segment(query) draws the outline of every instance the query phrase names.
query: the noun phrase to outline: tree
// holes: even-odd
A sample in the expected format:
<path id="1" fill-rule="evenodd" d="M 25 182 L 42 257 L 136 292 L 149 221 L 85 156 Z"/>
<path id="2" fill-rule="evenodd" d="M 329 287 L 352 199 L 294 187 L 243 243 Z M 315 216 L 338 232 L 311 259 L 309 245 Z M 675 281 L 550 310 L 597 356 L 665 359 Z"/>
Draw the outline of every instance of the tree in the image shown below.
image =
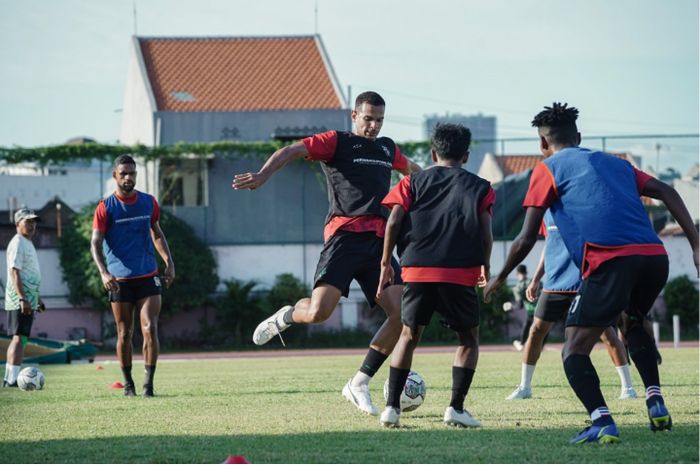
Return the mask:
<path id="1" fill-rule="evenodd" d="M 216 273 L 216 263 L 210 249 L 200 240 L 186 223 L 165 210 L 161 210 L 160 225 L 167 239 L 176 267 L 176 279 L 171 288 L 163 292 L 161 315 L 166 316 L 185 310 L 203 305 L 211 293 L 215 291 L 218 281 Z M 94 264 L 90 252 L 90 240 L 92 233 L 92 221 L 96 204 L 91 204 L 80 210 L 74 217 L 71 223 L 65 230 L 59 242 L 60 263 L 63 271 L 63 279 L 68 285 L 70 303 L 76 306 L 86 304 L 99 309 L 109 311 L 109 303 L 97 268 Z M 164 265 L 156 252 L 160 271 L 164 269 Z M 103 336 L 110 325 L 103 325 Z"/>
<path id="2" fill-rule="evenodd" d="M 682 275 L 671 280 L 667 283 L 664 289 L 664 297 L 667 307 L 667 318 L 670 322 L 674 314 L 679 315 L 680 319 L 681 325 L 685 330 L 684 332 L 693 332 L 697 330 L 699 311 L 698 307 L 699 301 L 698 290 L 690 279 L 686 275 Z"/>

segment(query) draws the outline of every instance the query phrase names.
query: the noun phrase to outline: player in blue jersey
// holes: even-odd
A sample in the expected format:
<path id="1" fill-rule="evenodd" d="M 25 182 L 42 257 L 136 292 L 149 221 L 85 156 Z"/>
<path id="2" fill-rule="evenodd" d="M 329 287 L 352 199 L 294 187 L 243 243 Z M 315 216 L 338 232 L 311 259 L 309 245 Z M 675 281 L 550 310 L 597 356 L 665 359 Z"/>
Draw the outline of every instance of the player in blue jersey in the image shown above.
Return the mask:
<path id="1" fill-rule="evenodd" d="M 136 164 L 130 156 L 122 155 L 115 160 L 112 174 L 118 187 L 113 194 L 99 203 L 95 211 L 91 244 L 91 254 L 99 270 L 104 287 L 108 292 L 117 328 L 117 353 L 125 380 L 124 395 L 135 396 L 135 384 L 131 374 L 132 366 L 132 341 L 134 326 L 134 311 L 138 309 L 143 339 L 143 352 L 145 367 L 145 378 L 143 386 L 143 397 L 154 396 L 153 381 L 159 350 L 157 325 L 161 306 L 161 283 L 153 246 L 166 264 L 162 279 L 168 288 L 175 278 L 175 267 L 166 239 L 159 225 L 159 207 L 155 198 L 150 195 L 136 190 Z"/>

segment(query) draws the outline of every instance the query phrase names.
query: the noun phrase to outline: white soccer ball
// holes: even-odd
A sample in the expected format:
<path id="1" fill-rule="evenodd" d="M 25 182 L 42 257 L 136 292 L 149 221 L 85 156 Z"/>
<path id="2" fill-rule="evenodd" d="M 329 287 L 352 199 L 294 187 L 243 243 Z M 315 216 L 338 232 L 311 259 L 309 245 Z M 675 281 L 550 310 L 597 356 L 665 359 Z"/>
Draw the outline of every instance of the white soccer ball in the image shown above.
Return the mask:
<path id="1" fill-rule="evenodd" d="M 426 394 L 426 385 L 422 377 L 417 372 L 410 371 L 402 392 L 400 398 L 400 403 L 402 412 L 406 412 L 416 410 L 424 402 Z M 384 385 L 384 397 L 386 401 L 388 398 L 389 380 L 387 379 Z"/>
<path id="2" fill-rule="evenodd" d="M 20 371 L 17 380 L 17 385 L 21 390 L 26 391 L 39 390 L 43 388 L 45 381 L 44 375 L 37 367 L 26 367 Z"/>

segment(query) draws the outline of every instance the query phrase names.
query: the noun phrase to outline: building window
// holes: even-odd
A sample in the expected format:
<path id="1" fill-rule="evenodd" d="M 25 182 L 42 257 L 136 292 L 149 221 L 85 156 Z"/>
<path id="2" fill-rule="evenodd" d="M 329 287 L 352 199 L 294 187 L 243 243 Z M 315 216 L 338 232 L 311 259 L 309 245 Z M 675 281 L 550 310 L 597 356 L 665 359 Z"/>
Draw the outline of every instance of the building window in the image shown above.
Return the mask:
<path id="1" fill-rule="evenodd" d="M 184 159 L 161 159 L 159 173 L 159 191 L 160 203 L 165 206 L 204 206 L 208 205 L 207 192 L 207 160 L 200 158 L 186 158 Z"/>

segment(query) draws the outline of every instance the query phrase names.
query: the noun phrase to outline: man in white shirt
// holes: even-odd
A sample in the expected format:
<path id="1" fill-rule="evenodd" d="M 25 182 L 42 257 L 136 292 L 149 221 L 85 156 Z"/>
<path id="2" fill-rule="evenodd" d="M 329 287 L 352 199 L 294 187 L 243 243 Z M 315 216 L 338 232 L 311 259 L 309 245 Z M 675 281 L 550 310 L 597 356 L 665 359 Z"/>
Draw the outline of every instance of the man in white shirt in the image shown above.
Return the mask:
<path id="1" fill-rule="evenodd" d="M 34 211 L 22 207 L 14 215 L 17 233 L 9 243 L 6 251 L 7 263 L 7 274 L 5 300 L 5 308 L 7 315 L 8 334 L 12 339 L 8 347 L 3 387 L 17 387 L 17 377 L 19 373 L 24 353 L 23 349 L 30 334 L 34 316 L 34 311 L 43 311 L 44 305 L 39 296 L 41 277 L 37 253 L 31 239 L 35 235 L 39 218 Z"/>

